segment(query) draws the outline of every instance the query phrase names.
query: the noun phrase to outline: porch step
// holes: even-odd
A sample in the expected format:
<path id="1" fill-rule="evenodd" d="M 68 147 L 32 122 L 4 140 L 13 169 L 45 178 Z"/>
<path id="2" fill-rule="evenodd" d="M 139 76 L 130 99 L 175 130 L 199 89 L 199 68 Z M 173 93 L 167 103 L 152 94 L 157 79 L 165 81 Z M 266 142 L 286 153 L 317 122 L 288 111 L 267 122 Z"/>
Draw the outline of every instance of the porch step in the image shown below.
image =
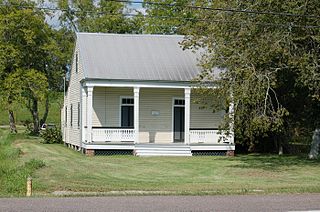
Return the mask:
<path id="1" fill-rule="evenodd" d="M 191 150 L 189 146 L 181 145 L 142 145 L 138 144 L 140 145 L 136 145 L 134 151 L 136 156 L 192 156 Z"/>

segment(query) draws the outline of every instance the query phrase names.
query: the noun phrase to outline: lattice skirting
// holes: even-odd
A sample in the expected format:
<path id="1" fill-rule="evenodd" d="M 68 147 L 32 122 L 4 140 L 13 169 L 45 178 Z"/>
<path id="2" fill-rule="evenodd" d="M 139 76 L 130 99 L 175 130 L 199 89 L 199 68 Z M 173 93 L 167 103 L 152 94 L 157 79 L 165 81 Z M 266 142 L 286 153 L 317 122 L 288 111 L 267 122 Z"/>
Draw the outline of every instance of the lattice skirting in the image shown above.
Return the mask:
<path id="1" fill-rule="evenodd" d="M 95 155 L 98 156 L 102 156 L 117 155 L 133 155 L 133 150 L 95 150 Z"/>
<path id="2" fill-rule="evenodd" d="M 192 151 L 192 155 L 195 156 L 226 156 L 226 151 L 206 151 L 200 150 L 198 151 Z"/>

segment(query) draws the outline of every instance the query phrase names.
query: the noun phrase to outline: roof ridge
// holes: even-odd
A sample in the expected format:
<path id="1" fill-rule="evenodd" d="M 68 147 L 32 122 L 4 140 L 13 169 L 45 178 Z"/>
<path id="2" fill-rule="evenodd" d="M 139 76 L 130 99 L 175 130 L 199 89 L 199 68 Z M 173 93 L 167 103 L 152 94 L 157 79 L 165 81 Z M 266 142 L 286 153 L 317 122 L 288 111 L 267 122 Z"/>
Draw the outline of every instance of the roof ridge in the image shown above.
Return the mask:
<path id="1" fill-rule="evenodd" d="M 174 35 L 156 34 L 126 34 L 108 33 L 100 33 L 82 32 L 77 32 L 76 35 L 87 35 L 104 36 L 111 36 L 128 37 L 173 37 L 182 38 L 186 36 L 184 35 L 180 35 L 174 34 Z"/>

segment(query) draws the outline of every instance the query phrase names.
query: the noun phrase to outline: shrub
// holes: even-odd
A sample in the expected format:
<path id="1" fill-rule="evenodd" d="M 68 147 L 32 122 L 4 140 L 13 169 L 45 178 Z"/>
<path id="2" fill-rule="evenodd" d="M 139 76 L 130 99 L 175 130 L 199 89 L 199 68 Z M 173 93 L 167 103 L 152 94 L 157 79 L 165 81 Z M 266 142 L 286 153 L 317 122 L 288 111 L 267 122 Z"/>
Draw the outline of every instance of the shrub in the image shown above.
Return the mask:
<path id="1" fill-rule="evenodd" d="M 60 129 L 56 128 L 48 128 L 48 129 L 41 131 L 41 136 L 44 140 L 43 143 L 48 144 L 59 143 L 63 143 L 62 139 L 62 135 Z"/>
<path id="2" fill-rule="evenodd" d="M 31 134 L 33 130 L 33 122 L 29 120 L 25 120 L 21 122 L 24 124 L 22 125 L 26 127 L 26 132 L 27 134 Z"/>

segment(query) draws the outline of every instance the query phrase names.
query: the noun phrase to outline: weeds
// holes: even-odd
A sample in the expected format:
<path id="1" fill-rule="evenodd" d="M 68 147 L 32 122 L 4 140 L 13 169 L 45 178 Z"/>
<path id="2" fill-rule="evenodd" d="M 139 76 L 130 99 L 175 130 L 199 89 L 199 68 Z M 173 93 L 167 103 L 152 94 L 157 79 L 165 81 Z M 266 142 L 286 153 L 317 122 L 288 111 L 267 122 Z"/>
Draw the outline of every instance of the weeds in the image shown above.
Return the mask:
<path id="1" fill-rule="evenodd" d="M 17 135 L 7 134 L 5 130 L 0 130 L 0 196 L 20 196 L 25 195 L 26 189 L 26 181 L 27 177 L 32 175 L 36 170 L 45 166 L 44 162 L 40 160 L 32 159 L 22 164 L 19 163 L 19 157 L 22 152 L 21 150 L 12 146 L 12 142 L 18 137 L 23 135 L 19 134 Z"/>

